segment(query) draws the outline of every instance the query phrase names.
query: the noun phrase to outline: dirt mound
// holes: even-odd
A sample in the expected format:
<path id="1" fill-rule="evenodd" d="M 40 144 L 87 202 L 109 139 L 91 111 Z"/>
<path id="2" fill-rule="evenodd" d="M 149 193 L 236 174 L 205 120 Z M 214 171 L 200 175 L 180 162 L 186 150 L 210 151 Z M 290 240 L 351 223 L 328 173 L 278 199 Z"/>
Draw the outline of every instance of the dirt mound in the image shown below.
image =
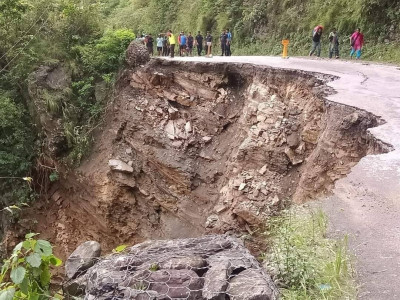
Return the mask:
<path id="1" fill-rule="evenodd" d="M 229 64 L 185 63 L 162 60 L 153 60 L 144 66 L 125 71 L 118 84 L 117 96 L 103 128 L 97 135 L 92 154 L 80 168 L 53 186 L 49 202 L 42 201 L 34 208 L 38 224 L 24 222 L 21 232 L 29 228 L 41 233 L 59 246 L 58 253 L 64 257 L 84 240 L 99 240 L 106 251 L 122 243 L 136 243 L 147 239 L 193 237 L 199 236 L 207 232 L 231 233 L 262 224 L 291 199 L 302 202 L 328 192 L 336 180 L 346 175 L 363 156 L 388 151 L 388 147 L 372 137 L 366 130 L 381 123 L 378 118 L 367 112 L 323 100 L 327 90 L 324 82 L 334 79 L 318 75 L 251 65 Z"/>

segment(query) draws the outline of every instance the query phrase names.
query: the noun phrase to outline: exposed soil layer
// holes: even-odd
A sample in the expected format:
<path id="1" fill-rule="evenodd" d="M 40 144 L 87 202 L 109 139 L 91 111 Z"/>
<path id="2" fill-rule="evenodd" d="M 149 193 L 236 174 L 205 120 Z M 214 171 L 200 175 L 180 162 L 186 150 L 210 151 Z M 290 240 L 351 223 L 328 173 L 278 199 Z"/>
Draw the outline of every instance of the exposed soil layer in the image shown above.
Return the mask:
<path id="1" fill-rule="evenodd" d="M 28 217 L 14 234 L 23 234 L 29 229 L 40 233 L 58 246 L 58 254 L 65 257 L 80 243 L 87 240 L 98 240 L 106 251 L 122 243 L 134 244 L 147 239 L 161 238 L 196 237 L 208 232 L 222 233 L 239 232 L 264 223 L 269 217 L 284 207 L 288 201 L 303 202 L 330 191 L 335 181 L 349 173 L 350 169 L 365 155 L 387 152 L 391 148 L 375 139 L 367 129 L 383 123 L 380 119 L 367 112 L 325 100 L 324 95 L 329 92 L 324 82 L 335 79 L 316 74 L 251 65 L 193 63 L 153 60 L 144 66 L 123 72 L 117 86 L 117 93 L 112 108 L 107 114 L 103 129 L 97 134 L 92 154 L 78 169 L 52 186 L 51 198 L 41 202 L 26 214 L 36 216 L 37 224 Z M 123 165 L 123 171 L 118 167 L 109 168 L 109 160 L 115 160 Z"/>

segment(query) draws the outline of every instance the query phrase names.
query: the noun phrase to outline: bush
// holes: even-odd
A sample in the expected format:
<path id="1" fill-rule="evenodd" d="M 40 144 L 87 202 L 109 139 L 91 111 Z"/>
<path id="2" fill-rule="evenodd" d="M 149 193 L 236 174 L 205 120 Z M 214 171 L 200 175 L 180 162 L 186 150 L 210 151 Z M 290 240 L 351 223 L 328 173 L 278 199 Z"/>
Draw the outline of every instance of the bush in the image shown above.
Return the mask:
<path id="1" fill-rule="evenodd" d="M 75 47 L 80 55 L 81 60 L 87 73 L 95 74 L 100 77 L 105 74 L 116 72 L 123 62 L 126 49 L 132 40 L 135 39 L 135 35 L 131 30 L 125 29 L 121 29 L 113 31 L 107 31 L 102 38 L 88 45 Z"/>
<path id="2" fill-rule="evenodd" d="M 31 126 L 23 106 L 17 104 L 5 93 L 0 91 L 0 182 L 0 191 L 7 191 L 1 196 L 0 206 L 5 206 L 11 204 L 16 204 L 27 201 L 30 196 L 30 189 L 28 185 L 19 178 L 24 177 L 29 174 L 32 163 L 32 159 L 34 155 L 34 134 L 30 130 Z"/>
<path id="3" fill-rule="evenodd" d="M 47 299 L 51 298 L 50 287 L 51 278 L 50 267 L 53 266 L 57 267 L 63 264 L 61 260 L 54 256 L 51 244 L 47 241 L 33 239 L 38 234 L 30 233 L 25 236 L 25 241 L 18 244 L 14 249 L 9 259 L 4 260 L 1 270 L 0 277 L 0 299 L 4 300 L 21 299 Z"/>
<path id="4" fill-rule="evenodd" d="M 341 241 L 326 238 L 327 222 L 326 216 L 320 211 L 308 211 L 304 209 L 292 209 L 288 211 L 284 211 L 281 216 L 273 218 L 269 224 L 268 236 L 272 246 L 270 252 L 264 255 L 267 269 L 273 274 L 281 289 L 283 299 L 355 299 L 356 292 L 350 258 L 347 249 L 347 238 Z"/>

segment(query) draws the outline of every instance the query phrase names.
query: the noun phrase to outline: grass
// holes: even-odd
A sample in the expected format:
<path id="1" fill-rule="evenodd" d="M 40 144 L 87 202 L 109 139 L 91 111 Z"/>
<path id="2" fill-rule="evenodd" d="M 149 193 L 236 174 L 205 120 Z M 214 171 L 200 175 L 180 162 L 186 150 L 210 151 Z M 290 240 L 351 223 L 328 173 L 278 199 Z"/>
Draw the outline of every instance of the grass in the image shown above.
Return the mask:
<path id="1" fill-rule="evenodd" d="M 269 252 L 263 255 L 265 265 L 280 287 L 282 299 L 292 300 L 331 299 L 356 299 L 356 288 L 351 258 L 347 246 L 347 236 L 341 240 L 326 238 L 327 228 L 327 218 L 322 211 L 307 210 L 301 206 L 284 211 L 280 216 L 273 218 L 268 226 L 267 234 L 271 247 Z"/>

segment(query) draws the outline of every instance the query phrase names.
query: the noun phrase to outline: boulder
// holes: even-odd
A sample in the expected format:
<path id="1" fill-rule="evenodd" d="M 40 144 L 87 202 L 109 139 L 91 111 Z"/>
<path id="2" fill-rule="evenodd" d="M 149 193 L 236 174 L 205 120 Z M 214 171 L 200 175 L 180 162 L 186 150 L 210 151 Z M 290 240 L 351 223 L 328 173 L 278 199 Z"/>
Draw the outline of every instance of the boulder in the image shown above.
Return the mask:
<path id="1" fill-rule="evenodd" d="M 82 244 L 70 255 L 65 264 L 66 275 L 70 280 L 78 276 L 89 268 L 94 265 L 101 254 L 101 247 L 99 243 L 95 241 L 89 241 Z"/>
<path id="2" fill-rule="evenodd" d="M 63 290 L 66 295 L 77 297 L 84 295 L 85 293 L 87 281 L 87 274 L 85 274 L 75 279 L 72 279 L 63 284 Z"/>
<path id="3" fill-rule="evenodd" d="M 128 47 L 128 48 L 126 52 L 126 61 L 129 66 L 129 67 L 134 68 L 145 64 L 150 60 L 150 56 L 146 47 L 141 43 L 137 41 L 133 41 Z"/>
<path id="4" fill-rule="evenodd" d="M 256 270 L 252 269 L 248 269 L 243 271 L 236 276 L 231 279 L 228 287 L 226 292 L 232 300 L 267 300 L 276 299 L 276 291 L 269 286 L 267 278 L 260 272 Z"/>
<path id="5" fill-rule="evenodd" d="M 299 145 L 301 141 L 300 137 L 297 133 L 293 133 L 289 135 L 288 135 L 286 139 L 288 144 L 290 148 L 297 148 Z"/>
<path id="6" fill-rule="evenodd" d="M 211 235 L 198 238 L 171 240 L 148 241 L 126 249 L 123 253 L 109 255 L 101 259 L 83 275 L 77 278 L 73 282 L 77 288 L 74 290 L 71 281 L 65 284 L 63 289 L 82 291 L 82 287 L 86 287 L 84 295 L 85 299 L 194 299 L 200 300 L 215 299 L 225 299 L 230 295 L 241 295 L 240 285 L 249 286 L 249 276 L 238 276 L 248 270 L 255 279 L 256 289 L 247 288 L 245 297 L 255 297 L 242 299 L 278 299 L 278 290 L 269 276 L 255 259 L 237 238 L 225 235 Z M 270 298 L 256 298 L 265 294 Z"/>
<path id="7" fill-rule="evenodd" d="M 111 170 L 126 173 L 133 173 L 133 167 L 130 166 L 124 162 L 120 160 L 114 159 L 110 160 L 109 161 L 109 166 Z"/>

